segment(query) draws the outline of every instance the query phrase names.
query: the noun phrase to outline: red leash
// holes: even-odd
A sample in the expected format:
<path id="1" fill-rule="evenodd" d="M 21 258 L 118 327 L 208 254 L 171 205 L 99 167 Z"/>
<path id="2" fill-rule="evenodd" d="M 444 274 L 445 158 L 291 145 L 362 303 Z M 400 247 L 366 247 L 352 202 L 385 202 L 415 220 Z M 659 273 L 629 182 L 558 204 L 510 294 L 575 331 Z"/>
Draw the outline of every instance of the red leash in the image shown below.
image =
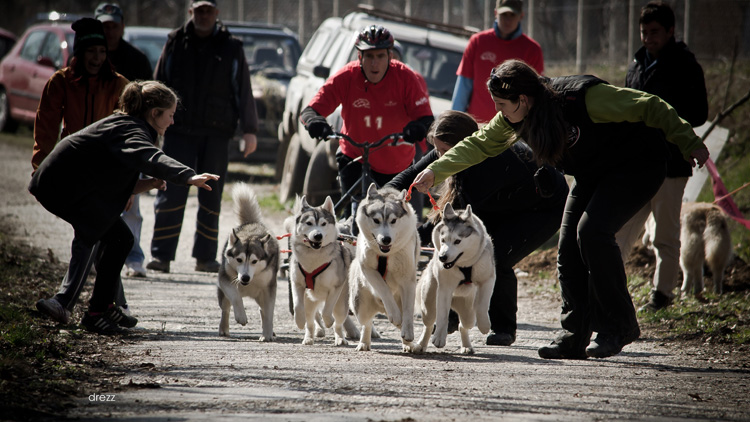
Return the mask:
<path id="1" fill-rule="evenodd" d="M 428 190 L 427 194 L 431 203 L 433 207 L 433 210 L 437 211 L 441 210 L 440 209 L 437 205 L 436 201 L 434 199 L 431 195 L 429 191 Z M 414 183 L 410 185 L 405 199 L 408 201 L 411 199 L 412 192 L 413 186 L 414 188 Z"/>

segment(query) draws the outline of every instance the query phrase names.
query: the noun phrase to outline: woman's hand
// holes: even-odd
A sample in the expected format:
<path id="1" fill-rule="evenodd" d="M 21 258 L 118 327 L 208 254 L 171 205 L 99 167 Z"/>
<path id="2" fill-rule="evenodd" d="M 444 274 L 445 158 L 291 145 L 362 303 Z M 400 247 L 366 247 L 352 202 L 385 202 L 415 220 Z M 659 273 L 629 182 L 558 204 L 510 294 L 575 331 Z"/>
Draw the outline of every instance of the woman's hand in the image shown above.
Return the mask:
<path id="1" fill-rule="evenodd" d="M 243 156 L 246 158 L 251 154 L 256 151 L 257 147 L 257 138 L 255 134 L 245 133 L 247 134 L 243 134 L 244 146 Z"/>
<path id="2" fill-rule="evenodd" d="M 417 176 L 414 180 L 413 185 L 417 190 L 423 193 L 427 193 L 427 192 L 434 184 L 435 177 L 433 172 L 429 169 L 425 169 L 417 175 Z"/>
<path id="3" fill-rule="evenodd" d="M 188 180 L 188 184 L 211 191 L 213 189 L 206 183 L 211 180 L 218 181 L 220 176 L 212 174 L 206 173 L 201 174 L 193 176 Z"/>
<path id="4" fill-rule="evenodd" d="M 691 152 L 690 157 L 692 158 L 690 161 L 691 167 L 695 167 L 697 161 L 698 168 L 702 168 L 705 163 L 708 159 L 710 154 L 708 150 L 705 146 L 702 148 L 698 149 Z"/>

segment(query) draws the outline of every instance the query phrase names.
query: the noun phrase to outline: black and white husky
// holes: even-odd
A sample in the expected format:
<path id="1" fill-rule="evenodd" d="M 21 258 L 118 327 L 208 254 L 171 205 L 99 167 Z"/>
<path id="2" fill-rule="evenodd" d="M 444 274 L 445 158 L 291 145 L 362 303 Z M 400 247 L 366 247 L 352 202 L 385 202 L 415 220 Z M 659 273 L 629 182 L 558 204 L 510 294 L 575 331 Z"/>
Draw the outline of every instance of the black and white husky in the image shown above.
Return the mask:
<path id="1" fill-rule="evenodd" d="M 360 334 L 349 317 L 349 306 L 348 274 L 352 258 L 351 251 L 339 241 L 334 211 L 334 204 L 329 196 L 321 207 L 311 207 L 304 196 L 295 201 L 293 218 L 294 222 L 291 226 L 291 253 L 289 265 L 290 284 L 295 322 L 300 329 L 306 329 L 302 344 L 313 345 L 316 334 L 315 323 L 320 320 L 320 316 L 327 327 L 334 326 L 335 346 L 348 345 L 344 333 L 344 328 L 356 338 Z"/>
<path id="2" fill-rule="evenodd" d="M 493 245 L 482 221 L 473 213 L 470 205 L 463 211 L 455 211 L 449 202 L 444 209 L 441 221 L 435 227 L 431 236 L 436 251 L 418 282 L 417 296 L 421 309 L 425 329 L 413 350 L 418 353 L 426 350 L 435 323 L 435 327 L 432 342 L 437 348 L 445 347 L 450 309 L 454 309 L 459 316 L 459 328 L 461 339 L 461 353 L 468 354 L 474 353 L 469 336 L 469 331 L 475 324 L 484 335 L 490 331 L 489 306 L 496 278 Z"/>
<path id="3" fill-rule="evenodd" d="M 417 231 L 417 217 L 412 207 L 405 198 L 406 192 L 387 187 L 377 190 L 375 185 L 371 184 L 356 213 L 356 222 L 359 229 L 355 257 L 350 270 L 350 305 L 361 325 L 361 335 L 357 350 L 364 351 L 370 350 L 373 325 L 373 319 L 377 313 L 385 313 L 391 323 L 400 328 L 403 351 L 411 353 L 414 336 L 414 326 L 413 322 L 416 284 L 416 274 L 420 243 Z"/>
<path id="4" fill-rule="evenodd" d="M 218 275 L 218 300 L 221 311 L 219 330 L 220 336 L 229 336 L 229 319 L 230 309 L 233 308 L 236 322 L 244 326 L 248 321 L 243 302 L 243 297 L 252 297 L 260 307 L 262 331 L 260 341 L 273 341 L 273 318 L 276 296 L 276 276 L 279 265 L 279 247 L 275 236 L 271 235 L 262 223 L 261 211 L 254 192 L 247 184 L 239 183 L 233 189 L 234 210 L 238 217 L 240 224 L 232 230 L 223 249 L 222 260 Z"/>

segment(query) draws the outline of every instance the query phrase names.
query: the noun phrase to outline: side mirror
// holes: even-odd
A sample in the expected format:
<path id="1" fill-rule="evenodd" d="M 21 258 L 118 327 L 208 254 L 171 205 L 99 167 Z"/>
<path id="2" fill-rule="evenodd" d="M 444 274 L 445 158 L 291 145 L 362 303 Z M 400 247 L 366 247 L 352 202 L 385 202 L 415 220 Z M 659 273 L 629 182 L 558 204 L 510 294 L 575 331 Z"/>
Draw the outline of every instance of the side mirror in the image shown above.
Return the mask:
<path id="1" fill-rule="evenodd" d="M 56 68 L 56 66 L 54 62 L 50 58 L 46 57 L 39 57 L 37 60 L 37 64 L 47 67 Z"/>
<path id="2" fill-rule="evenodd" d="M 324 78 L 322 79 L 327 79 L 330 73 L 330 68 L 320 65 L 313 67 L 313 74 L 317 77 Z"/>

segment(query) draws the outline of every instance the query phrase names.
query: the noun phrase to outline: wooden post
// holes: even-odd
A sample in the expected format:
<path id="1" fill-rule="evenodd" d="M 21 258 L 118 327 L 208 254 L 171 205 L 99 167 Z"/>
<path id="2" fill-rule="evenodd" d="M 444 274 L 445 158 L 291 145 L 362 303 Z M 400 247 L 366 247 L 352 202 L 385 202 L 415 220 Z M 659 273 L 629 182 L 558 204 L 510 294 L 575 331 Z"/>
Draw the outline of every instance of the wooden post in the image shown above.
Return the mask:
<path id="1" fill-rule="evenodd" d="M 535 23 L 535 0 L 528 0 L 528 4 L 526 13 L 527 19 L 527 27 L 525 32 L 530 38 L 534 39 L 535 26 L 534 21 Z"/>
<path id="2" fill-rule="evenodd" d="M 464 0 L 463 3 L 463 8 L 462 25 L 464 26 L 468 26 L 470 25 L 470 21 L 469 19 L 471 15 L 471 4 L 470 0 Z"/>
<path id="3" fill-rule="evenodd" d="M 305 0 L 299 0 L 298 7 L 298 23 L 299 29 L 298 33 L 300 41 L 302 45 L 306 44 L 307 40 L 306 33 L 306 23 L 305 4 Z"/>
<path id="4" fill-rule="evenodd" d="M 583 55 L 584 52 L 583 49 L 584 40 L 583 21 L 584 12 L 585 0 L 578 0 L 577 21 L 576 49 L 576 73 L 582 74 L 584 70 Z"/>
<path id="5" fill-rule="evenodd" d="M 443 12 L 442 23 L 447 24 L 450 22 L 450 0 L 443 0 Z"/>
<path id="6" fill-rule="evenodd" d="M 684 28 L 683 40 L 685 44 L 689 45 L 690 41 L 690 20 L 692 1 L 690 0 L 685 0 Z"/>

